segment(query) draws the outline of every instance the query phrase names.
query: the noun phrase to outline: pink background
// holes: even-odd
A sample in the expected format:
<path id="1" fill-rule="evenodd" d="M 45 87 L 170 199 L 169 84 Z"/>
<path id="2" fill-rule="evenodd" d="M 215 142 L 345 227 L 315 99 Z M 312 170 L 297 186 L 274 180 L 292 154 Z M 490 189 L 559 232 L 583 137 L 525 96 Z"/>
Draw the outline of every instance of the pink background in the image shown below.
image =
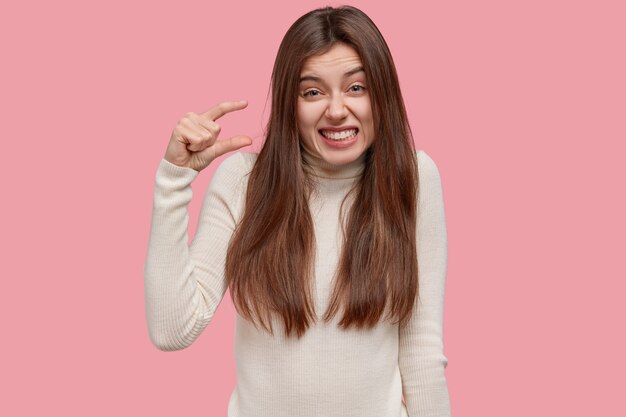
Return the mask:
<path id="1" fill-rule="evenodd" d="M 1 291 L 2 348 L 0 416 L 83 416 L 174 415 L 225 416 L 228 398 L 235 383 L 233 350 L 234 310 L 228 293 L 211 324 L 192 347 L 172 354 L 159 351 L 149 342 L 144 314 L 143 272 L 150 221 L 154 175 L 175 123 L 188 111 L 201 112 L 223 100 L 249 99 L 248 109 L 222 117 L 222 138 L 243 132 L 255 138 L 257 150 L 270 104 L 266 99 L 272 66 L 280 40 L 293 21 L 310 9 L 337 2 L 169 2 L 39 2 L 3 5 L 0 12 L 2 137 L 2 234 Z M 400 2 L 352 1 L 377 23 L 394 55 L 417 144 L 435 160 L 442 174 L 449 234 L 449 265 L 446 295 L 445 352 L 450 361 L 447 371 L 453 416 L 624 416 L 625 357 L 625 247 L 626 33 L 624 1 L 492 1 Z M 195 230 L 201 200 L 212 173 L 222 157 L 194 181 L 190 237 Z"/>

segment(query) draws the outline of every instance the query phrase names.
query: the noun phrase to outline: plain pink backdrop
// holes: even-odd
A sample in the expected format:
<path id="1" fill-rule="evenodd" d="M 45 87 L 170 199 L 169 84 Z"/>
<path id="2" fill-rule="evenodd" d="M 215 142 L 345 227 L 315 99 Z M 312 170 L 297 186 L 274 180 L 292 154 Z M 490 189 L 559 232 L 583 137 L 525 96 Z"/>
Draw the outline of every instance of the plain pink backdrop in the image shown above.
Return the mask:
<path id="1" fill-rule="evenodd" d="M 282 36 L 295 19 L 311 9 L 337 2 L 121 2 L 42 1 L 3 5 L 0 13 L 2 137 L 2 232 L 1 293 L 2 347 L 0 416 L 168 416 L 173 415 L 226 416 L 226 404 L 235 383 L 233 350 L 234 310 L 228 293 L 201 338 L 187 350 L 170 353 L 158 351 L 149 341 L 144 314 L 143 273 L 150 222 L 154 175 L 176 121 L 188 111 L 201 112 L 223 100 L 249 99 L 248 109 L 222 117 L 222 138 L 242 132 L 256 138 L 252 149 L 258 149 L 270 104 L 266 99 L 273 62 Z M 623 1 L 492 1 L 400 2 L 351 1 L 369 15 L 383 33 L 394 56 L 416 143 L 436 161 L 442 176 L 448 225 L 449 251 L 444 332 L 448 382 L 454 416 L 624 416 L 625 252 L 626 28 Z M 201 199 L 219 160 L 194 181 L 190 238 L 195 230 Z"/>

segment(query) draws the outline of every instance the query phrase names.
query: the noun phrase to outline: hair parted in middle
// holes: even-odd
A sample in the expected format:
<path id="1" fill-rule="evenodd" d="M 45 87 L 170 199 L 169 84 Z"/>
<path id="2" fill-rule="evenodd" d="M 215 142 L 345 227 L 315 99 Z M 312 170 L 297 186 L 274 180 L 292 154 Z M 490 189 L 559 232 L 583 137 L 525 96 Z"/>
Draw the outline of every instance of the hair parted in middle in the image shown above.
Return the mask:
<path id="1" fill-rule="evenodd" d="M 385 316 L 402 326 L 409 320 L 418 295 L 418 265 L 416 245 L 418 174 L 416 153 L 393 59 L 384 38 L 370 17 L 353 6 L 329 7 L 309 11 L 293 23 L 280 44 L 271 77 L 272 106 L 263 146 L 249 175 L 243 217 L 234 232 L 228 248 L 225 271 L 233 302 L 239 314 L 273 334 L 272 316 L 282 317 L 285 335 L 296 334 L 299 339 L 316 318 L 312 293 L 315 246 L 314 227 L 307 200 L 316 185 L 305 169 L 296 113 L 300 73 L 307 58 L 325 53 L 340 42 L 353 47 L 360 57 L 366 76 L 374 119 L 374 141 L 366 152 L 364 169 L 351 192 L 356 194 L 342 228 L 344 240 L 329 306 L 322 319 L 330 321 L 343 306 L 343 315 L 338 325 L 343 328 L 372 328 Z"/>

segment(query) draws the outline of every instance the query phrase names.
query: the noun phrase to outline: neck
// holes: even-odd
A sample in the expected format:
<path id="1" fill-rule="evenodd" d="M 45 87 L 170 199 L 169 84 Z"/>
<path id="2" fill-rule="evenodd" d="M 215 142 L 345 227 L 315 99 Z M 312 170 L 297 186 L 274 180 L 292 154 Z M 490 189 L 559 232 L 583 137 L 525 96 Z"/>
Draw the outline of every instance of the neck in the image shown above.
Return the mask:
<path id="1" fill-rule="evenodd" d="M 319 156 L 311 153 L 302 147 L 302 156 L 305 167 L 310 168 L 309 172 L 313 175 L 320 178 L 335 179 L 346 179 L 359 177 L 362 173 L 364 167 L 366 152 L 364 152 L 355 160 L 349 163 L 342 165 L 335 165 L 328 162 Z"/>

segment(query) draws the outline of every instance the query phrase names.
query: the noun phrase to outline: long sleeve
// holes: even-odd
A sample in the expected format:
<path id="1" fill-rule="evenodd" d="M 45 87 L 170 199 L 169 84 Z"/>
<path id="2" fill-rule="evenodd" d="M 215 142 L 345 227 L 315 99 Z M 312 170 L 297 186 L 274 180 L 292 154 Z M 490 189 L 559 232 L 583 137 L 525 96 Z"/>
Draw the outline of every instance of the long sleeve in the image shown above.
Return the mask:
<path id="1" fill-rule="evenodd" d="M 418 269 L 419 277 L 419 295 L 411 318 L 405 328 L 400 329 L 399 338 L 399 365 L 401 374 L 403 391 L 409 417 L 447 417 L 451 415 L 449 395 L 445 373 L 448 361 L 443 351 L 443 328 L 445 284 L 447 269 L 447 234 L 441 178 L 435 162 L 424 151 L 418 150 L 419 182 L 417 232 Z"/>
<path id="2" fill-rule="evenodd" d="M 150 233 L 144 271 L 144 281 L 146 317 L 150 340 L 159 350 L 168 351 L 184 349 L 194 342 L 211 320 L 227 289 L 224 272 L 224 265 L 228 243 L 235 227 L 237 209 L 241 195 L 241 168 L 245 159 L 237 153 L 224 159 L 214 174 L 208 187 L 202 205 L 197 230 L 192 243 L 188 245 L 188 206 L 192 198 L 191 182 L 200 174 L 193 169 L 177 166 L 162 158 L 156 172 L 153 208 Z"/>

